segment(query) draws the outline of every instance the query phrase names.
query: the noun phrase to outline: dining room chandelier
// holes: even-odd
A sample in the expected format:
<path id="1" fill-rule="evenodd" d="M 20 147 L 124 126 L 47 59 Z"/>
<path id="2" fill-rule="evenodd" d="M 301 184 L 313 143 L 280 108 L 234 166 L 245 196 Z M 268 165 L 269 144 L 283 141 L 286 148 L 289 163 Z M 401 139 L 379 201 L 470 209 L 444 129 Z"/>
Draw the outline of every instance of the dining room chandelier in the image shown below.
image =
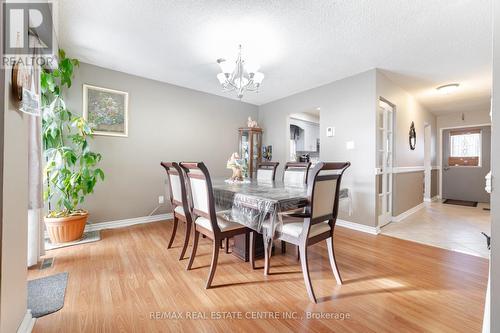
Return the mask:
<path id="1" fill-rule="evenodd" d="M 222 58 L 217 59 L 217 60 L 222 72 L 217 75 L 217 78 L 222 86 L 224 91 L 236 91 L 238 99 L 241 99 L 245 91 L 258 92 L 265 75 L 258 71 L 259 67 L 257 64 L 251 63 L 246 63 L 242 58 L 242 48 L 239 44 L 238 55 L 236 61 L 232 62 Z"/>

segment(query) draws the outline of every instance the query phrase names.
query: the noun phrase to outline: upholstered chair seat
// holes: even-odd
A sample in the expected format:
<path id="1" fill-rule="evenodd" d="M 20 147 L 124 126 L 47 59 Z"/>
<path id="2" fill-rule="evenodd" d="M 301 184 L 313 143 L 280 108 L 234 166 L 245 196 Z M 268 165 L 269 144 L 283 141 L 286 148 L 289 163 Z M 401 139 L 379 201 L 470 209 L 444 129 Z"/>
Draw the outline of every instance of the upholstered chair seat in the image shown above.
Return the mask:
<path id="1" fill-rule="evenodd" d="M 244 228 L 246 227 L 236 222 L 232 222 L 224 218 L 223 215 L 227 213 L 226 211 L 220 211 L 222 212 L 217 212 L 217 223 L 219 227 L 222 232 L 237 229 Z M 213 232 L 212 227 L 211 221 L 208 219 L 204 217 L 199 217 L 195 220 L 195 224 L 196 224 L 204 228 Z"/>
<path id="2" fill-rule="evenodd" d="M 286 234 L 290 237 L 296 238 L 298 239 L 303 229 L 304 219 L 299 217 L 287 215 L 282 215 L 282 223 L 281 233 L 282 235 Z M 312 225 L 309 234 L 309 238 L 313 237 L 320 234 L 330 230 L 330 227 L 327 220 L 325 222 Z M 270 224 L 267 221 L 263 223 L 263 228 L 268 229 Z"/>
<path id="3" fill-rule="evenodd" d="M 186 214 L 182 206 L 176 206 L 174 210 L 174 212 L 184 216 L 186 216 Z"/>

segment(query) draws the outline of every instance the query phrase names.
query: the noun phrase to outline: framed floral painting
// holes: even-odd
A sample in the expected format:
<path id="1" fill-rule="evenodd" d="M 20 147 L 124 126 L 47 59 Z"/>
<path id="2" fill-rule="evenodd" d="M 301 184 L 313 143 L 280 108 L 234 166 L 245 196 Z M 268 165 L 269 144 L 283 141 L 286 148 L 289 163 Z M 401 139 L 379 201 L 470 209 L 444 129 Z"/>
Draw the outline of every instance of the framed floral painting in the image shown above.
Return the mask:
<path id="1" fill-rule="evenodd" d="M 95 135 L 115 136 L 128 137 L 128 93 L 126 92 L 83 84 L 83 116 L 90 124 L 94 131 Z"/>

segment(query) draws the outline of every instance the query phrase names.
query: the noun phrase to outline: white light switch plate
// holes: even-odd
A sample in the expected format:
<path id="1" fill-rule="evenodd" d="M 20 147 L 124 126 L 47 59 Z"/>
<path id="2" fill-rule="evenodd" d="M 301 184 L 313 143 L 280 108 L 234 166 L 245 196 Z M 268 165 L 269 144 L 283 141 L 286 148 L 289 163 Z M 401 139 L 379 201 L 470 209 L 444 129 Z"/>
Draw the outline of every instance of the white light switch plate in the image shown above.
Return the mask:
<path id="1" fill-rule="evenodd" d="M 158 202 L 159 204 L 163 204 L 164 202 L 164 196 L 159 196 L 158 198 Z"/>
<path id="2" fill-rule="evenodd" d="M 346 144 L 346 150 L 353 150 L 355 148 L 355 144 L 354 141 L 347 141 Z"/>
<path id="3" fill-rule="evenodd" d="M 331 137 L 335 136 L 335 127 L 327 127 L 326 131 L 326 135 L 327 137 Z"/>

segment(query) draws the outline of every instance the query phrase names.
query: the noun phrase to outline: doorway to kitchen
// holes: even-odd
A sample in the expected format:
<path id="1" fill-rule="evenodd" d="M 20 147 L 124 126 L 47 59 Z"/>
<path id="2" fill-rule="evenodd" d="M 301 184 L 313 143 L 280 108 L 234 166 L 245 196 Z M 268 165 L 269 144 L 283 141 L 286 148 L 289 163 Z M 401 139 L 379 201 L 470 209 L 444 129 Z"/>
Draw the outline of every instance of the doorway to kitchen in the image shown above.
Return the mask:
<path id="1" fill-rule="evenodd" d="M 288 145 L 289 149 L 288 160 L 298 162 L 310 162 L 314 163 L 320 161 L 320 108 L 319 107 L 299 113 L 293 113 L 289 115 L 289 130 Z"/>

